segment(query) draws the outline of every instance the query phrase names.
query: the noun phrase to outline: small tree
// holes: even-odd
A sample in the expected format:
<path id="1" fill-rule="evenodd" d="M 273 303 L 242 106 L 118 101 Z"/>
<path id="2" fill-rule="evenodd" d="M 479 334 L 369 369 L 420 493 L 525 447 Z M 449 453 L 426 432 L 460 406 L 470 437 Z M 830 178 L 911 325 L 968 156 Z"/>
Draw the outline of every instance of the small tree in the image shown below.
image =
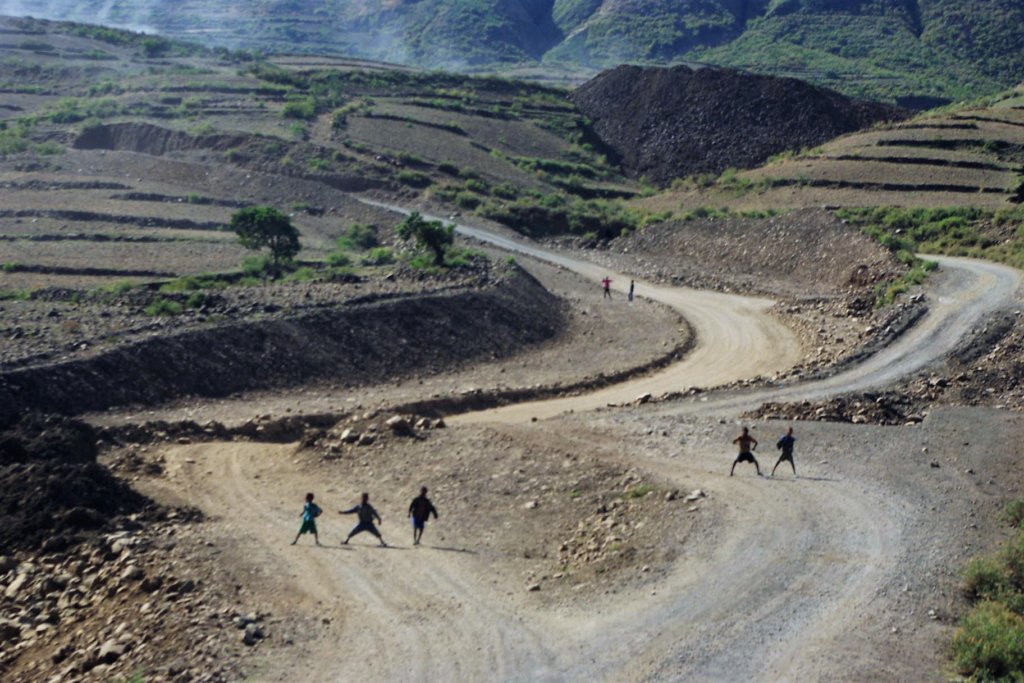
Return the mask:
<path id="1" fill-rule="evenodd" d="M 300 250 L 299 232 L 290 222 L 289 218 L 275 208 L 263 206 L 240 209 L 232 216 L 230 227 L 239 237 L 240 243 L 247 248 L 253 250 L 269 248 L 274 267 L 278 268 L 281 262 L 291 260 Z"/>
<path id="2" fill-rule="evenodd" d="M 429 221 L 425 219 L 417 212 L 413 212 L 401 223 L 396 228 L 397 234 L 403 239 L 414 239 L 419 246 L 428 250 L 432 253 L 435 265 L 442 268 L 445 264 L 445 254 L 454 242 L 454 226 L 450 225 L 446 226 L 438 221 Z"/>

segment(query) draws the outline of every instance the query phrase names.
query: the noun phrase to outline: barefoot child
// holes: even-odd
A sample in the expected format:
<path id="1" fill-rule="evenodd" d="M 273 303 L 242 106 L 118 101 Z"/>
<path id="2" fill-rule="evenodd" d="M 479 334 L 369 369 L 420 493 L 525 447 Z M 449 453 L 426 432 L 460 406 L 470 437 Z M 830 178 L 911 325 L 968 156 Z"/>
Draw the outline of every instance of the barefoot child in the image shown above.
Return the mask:
<path id="1" fill-rule="evenodd" d="M 313 533 L 317 547 L 319 545 L 318 532 L 315 519 L 322 514 L 322 509 L 318 505 L 313 502 L 314 498 L 314 493 L 306 493 L 306 502 L 301 516 L 303 520 L 299 531 L 292 543 L 292 546 L 296 544 L 300 536 L 306 533 Z"/>
<path id="2" fill-rule="evenodd" d="M 419 545 L 428 519 L 431 513 L 436 520 L 438 516 L 436 509 L 427 496 L 428 490 L 425 486 L 421 488 L 420 495 L 413 500 L 409 507 L 408 516 L 412 518 L 413 528 L 413 545 Z"/>
<path id="3" fill-rule="evenodd" d="M 753 455 L 752 450 L 756 448 L 758 443 L 756 439 L 750 435 L 747 427 L 743 427 L 741 435 L 734 439 L 733 443 L 739 445 L 739 453 L 732 465 L 730 476 L 733 476 L 736 464 L 743 462 L 749 462 L 754 464 L 757 471 L 757 475 L 762 476 L 757 460 Z"/>

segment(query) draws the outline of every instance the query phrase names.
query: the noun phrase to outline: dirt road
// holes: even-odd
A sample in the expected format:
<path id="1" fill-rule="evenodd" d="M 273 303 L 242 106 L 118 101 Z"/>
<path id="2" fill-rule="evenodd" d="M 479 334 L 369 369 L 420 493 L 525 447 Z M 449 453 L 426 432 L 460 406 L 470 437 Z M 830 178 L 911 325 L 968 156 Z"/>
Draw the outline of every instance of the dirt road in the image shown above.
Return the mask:
<path id="1" fill-rule="evenodd" d="M 775 303 L 768 299 L 733 295 L 680 287 L 669 287 L 636 280 L 636 290 L 639 295 L 669 306 L 679 312 L 691 325 L 696 341 L 690 353 L 680 362 L 653 376 L 617 385 L 583 396 L 509 406 L 499 410 L 469 414 L 457 418 L 464 423 L 491 421 L 495 419 L 526 421 L 534 417 L 543 418 L 566 412 L 591 410 L 613 403 L 630 402 L 642 393 L 659 394 L 691 388 L 715 386 L 762 375 L 770 375 L 789 368 L 801 358 L 801 349 L 791 330 L 766 312 Z M 612 279 L 613 296 L 626 298 L 631 278 L 592 263 L 473 226 L 456 224 L 458 234 L 482 241 L 509 252 L 523 255 L 557 265 L 582 275 L 596 284 L 606 276 Z M 366 202 L 374 206 L 402 213 L 409 213 L 398 206 L 376 202 Z M 438 217 L 424 214 L 430 220 L 445 220 Z"/>
<path id="2" fill-rule="evenodd" d="M 949 350 L 961 334 L 989 310 L 1014 302 L 1020 275 L 1013 269 L 943 258 L 945 276 L 930 295 L 934 301 L 927 320 L 897 344 L 867 362 L 827 380 L 752 394 L 732 394 L 644 409 L 581 413 L 507 428 L 549 431 L 585 452 L 618 438 L 630 462 L 672 482 L 702 482 L 719 516 L 703 542 L 673 564 L 654 590 L 627 585 L 615 595 L 580 594 L 574 604 L 553 609 L 541 595 L 511 590 L 494 576 L 503 558 L 474 553 L 473 548 L 409 548 L 389 518 L 381 530 L 401 547 L 391 549 L 330 547 L 322 550 L 285 545 L 296 527 L 294 493 L 324 487 L 293 458 L 294 447 L 238 443 L 173 447 L 168 454 L 169 485 L 186 492 L 245 550 L 254 580 L 280 609 L 298 606 L 310 616 L 292 655 L 267 659 L 256 680 L 304 680 L 687 681 L 935 679 L 942 626 L 925 614 L 961 554 L 971 549 L 962 524 L 995 483 L 1001 438 L 1021 428 L 1011 417 L 970 440 L 987 441 L 996 458 L 983 459 L 984 449 L 965 451 L 957 441 L 977 417 L 928 419 L 920 429 L 801 424 L 801 456 L 802 479 L 763 481 L 744 468 L 730 479 L 722 445 L 732 438 L 737 410 L 760 401 L 821 396 L 880 383 L 920 367 Z M 721 383 L 740 365 L 747 372 L 766 372 L 784 335 L 756 322 L 764 305 L 685 292 L 678 297 L 702 339 L 703 362 L 689 368 L 706 383 Z M 487 428 L 478 421 L 521 423 L 529 416 L 547 417 L 595 406 L 593 396 L 574 403 L 553 402 L 466 418 L 452 429 L 457 434 Z M 626 396 L 649 390 L 664 377 L 630 383 Z M 670 381 L 697 383 L 686 373 Z M 944 466 L 938 470 L 924 459 L 939 458 Z M 919 455 L 922 443 L 932 445 L 929 455 Z M 772 434 L 754 433 L 769 446 Z M 672 300 L 674 293 L 649 289 Z"/>

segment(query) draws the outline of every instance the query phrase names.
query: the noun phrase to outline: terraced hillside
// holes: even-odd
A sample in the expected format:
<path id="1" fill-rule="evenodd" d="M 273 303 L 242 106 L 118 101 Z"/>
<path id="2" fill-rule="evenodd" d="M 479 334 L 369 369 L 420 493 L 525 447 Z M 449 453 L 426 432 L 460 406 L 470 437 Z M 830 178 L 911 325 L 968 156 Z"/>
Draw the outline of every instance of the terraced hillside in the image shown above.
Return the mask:
<path id="1" fill-rule="evenodd" d="M 725 206 L 738 209 L 753 209 L 822 206 L 967 206 L 997 208 L 1021 201 L 1024 178 L 1024 88 L 1018 88 L 988 102 L 921 116 L 906 122 L 878 126 L 873 129 L 840 137 L 819 147 L 792 154 L 780 155 L 759 169 L 740 172 L 730 171 L 717 178 L 697 176 L 675 182 L 675 191 L 640 203 L 659 210 L 691 209 L 702 206 Z"/>
<path id="2" fill-rule="evenodd" d="M 0 290 L 13 299 L 43 287 L 84 292 L 208 273 L 236 272 L 248 254 L 225 227 L 234 211 L 252 204 L 271 204 L 288 212 L 300 230 L 303 250 L 298 258 L 319 269 L 337 248 L 336 242 L 353 223 L 377 224 L 383 248 L 401 247 L 387 229 L 397 220 L 352 198 L 349 193 L 379 190 L 407 198 L 435 195 L 454 207 L 475 207 L 496 193 L 512 199 L 526 193 L 559 198 L 631 194 L 634 188 L 588 144 L 585 122 L 561 91 L 513 82 L 390 69 L 369 63 L 318 57 L 295 57 L 256 62 L 243 55 L 207 51 L 134 34 L 73 25 L 0 20 L 0 197 L 0 262 L 5 264 Z"/>

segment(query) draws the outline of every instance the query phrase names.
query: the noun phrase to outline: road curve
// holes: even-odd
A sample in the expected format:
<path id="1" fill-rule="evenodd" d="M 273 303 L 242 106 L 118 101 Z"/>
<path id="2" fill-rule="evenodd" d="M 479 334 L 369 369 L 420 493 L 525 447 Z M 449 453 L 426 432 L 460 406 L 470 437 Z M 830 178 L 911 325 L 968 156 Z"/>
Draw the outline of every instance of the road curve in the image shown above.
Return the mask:
<path id="1" fill-rule="evenodd" d="M 775 303 L 770 299 L 727 294 L 681 287 L 663 286 L 636 279 L 637 290 L 644 297 L 672 307 L 688 321 L 695 335 L 694 348 L 684 359 L 659 372 L 644 378 L 611 386 L 585 395 L 518 404 L 454 417 L 460 424 L 492 421 L 521 422 L 550 417 L 566 412 L 591 410 L 612 403 L 630 402 L 642 393 L 661 394 L 697 386 L 704 387 L 715 386 L 762 375 L 769 375 L 788 369 L 800 359 L 800 347 L 791 330 L 766 312 Z M 617 296 L 624 297 L 630 278 L 601 266 L 473 226 L 455 224 L 458 233 L 490 244 L 508 252 L 520 254 L 566 268 L 595 282 L 595 297 L 598 292 L 596 283 L 606 276 L 611 278 Z M 389 204 L 362 200 L 372 206 L 407 215 L 408 210 Z M 429 220 L 445 220 L 424 213 Z"/>
<path id="2" fill-rule="evenodd" d="M 799 360 L 799 346 L 789 329 L 765 312 L 772 300 L 661 286 L 637 280 L 638 290 L 651 299 L 672 307 L 690 322 L 696 336 L 695 348 L 685 359 L 651 376 L 639 378 L 581 396 L 524 403 L 450 417 L 452 423 L 522 422 L 553 417 L 571 411 L 582 412 L 615 403 L 629 402 L 645 392 L 655 395 L 697 387 L 714 387 L 787 369 Z M 767 401 L 815 400 L 836 394 L 882 386 L 922 368 L 948 354 L 965 334 L 991 312 L 1013 304 L 1021 283 L 1021 272 L 1010 267 L 973 259 L 925 255 L 939 263 L 944 277 L 934 278 L 927 316 L 891 346 L 860 363 L 827 379 L 703 399 L 699 402 L 667 407 L 666 412 L 702 412 L 749 409 Z M 629 278 L 594 264 L 479 228 L 456 223 L 458 233 L 513 252 L 562 266 L 597 282 L 607 274 L 618 283 L 613 287 L 622 293 Z M 371 205 L 408 216 L 408 210 L 390 204 L 361 200 Z M 445 220 L 425 214 L 429 220 Z"/>

